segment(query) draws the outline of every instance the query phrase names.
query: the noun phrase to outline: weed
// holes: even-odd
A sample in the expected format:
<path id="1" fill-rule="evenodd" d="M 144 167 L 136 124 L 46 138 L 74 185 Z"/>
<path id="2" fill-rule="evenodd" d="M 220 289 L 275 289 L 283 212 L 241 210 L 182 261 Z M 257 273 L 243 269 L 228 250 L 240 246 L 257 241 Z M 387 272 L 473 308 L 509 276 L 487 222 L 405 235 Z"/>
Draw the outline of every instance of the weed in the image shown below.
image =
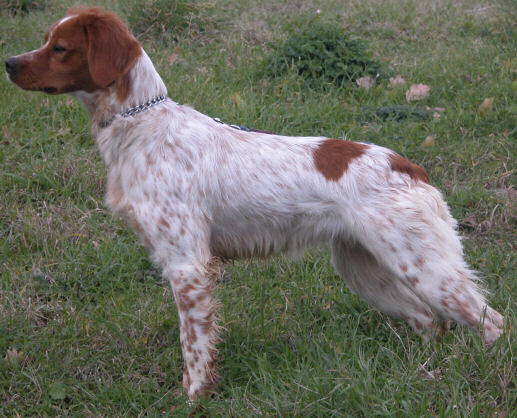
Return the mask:
<path id="1" fill-rule="evenodd" d="M 292 29 L 287 39 L 271 43 L 272 52 L 265 58 L 265 73 L 271 77 L 279 77 L 293 72 L 308 80 L 334 84 L 340 86 L 351 83 L 363 76 L 370 76 L 374 77 L 385 72 L 379 60 L 374 58 L 365 41 L 356 36 L 346 33 L 345 28 L 334 22 L 321 20 L 318 18 L 296 20 L 288 26 Z"/>
<path id="2" fill-rule="evenodd" d="M 129 25 L 134 33 L 141 39 L 152 40 L 161 39 L 165 40 L 171 38 L 176 40 L 181 37 L 196 38 L 207 32 L 207 28 L 211 27 L 212 23 L 205 12 L 212 7 L 209 3 L 194 2 L 186 0 L 146 0 L 141 2 L 131 2 L 129 7 L 128 20 Z"/>
<path id="3" fill-rule="evenodd" d="M 38 0 L 0 0 L 0 14 L 6 11 L 11 14 L 27 13 L 34 10 L 41 10 L 45 8 L 46 1 Z"/>
<path id="4" fill-rule="evenodd" d="M 410 106 L 406 105 L 398 105 L 394 106 L 382 106 L 376 109 L 373 109 L 365 107 L 361 109 L 362 111 L 361 120 L 372 120 L 379 119 L 384 121 L 389 120 L 399 121 L 406 120 L 415 120 L 419 121 L 430 120 L 433 114 L 427 109 L 423 107 Z"/>

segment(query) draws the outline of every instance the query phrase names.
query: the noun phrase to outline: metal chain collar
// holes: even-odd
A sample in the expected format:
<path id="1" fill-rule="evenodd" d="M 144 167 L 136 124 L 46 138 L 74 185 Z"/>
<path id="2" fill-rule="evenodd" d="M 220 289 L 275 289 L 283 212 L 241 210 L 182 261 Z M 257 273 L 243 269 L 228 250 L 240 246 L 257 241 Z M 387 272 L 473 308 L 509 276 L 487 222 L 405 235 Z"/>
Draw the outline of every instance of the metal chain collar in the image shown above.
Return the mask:
<path id="1" fill-rule="evenodd" d="M 152 99 L 145 103 L 126 110 L 120 113 L 120 116 L 124 117 L 128 117 L 133 116 L 154 106 L 162 102 L 166 99 L 166 95 L 162 95 Z"/>
<path id="2" fill-rule="evenodd" d="M 155 106 L 163 102 L 167 99 L 167 96 L 161 95 L 146 102 L 142 104 L 125 110 L 118 115 L 125 118 L 130 117 L 142 112 Z M 98 124 L 101 128 L 105 128 L 109 126 L 114 120 L 116 116 L 113 116 L 110 120 L 102 121 Z"/>

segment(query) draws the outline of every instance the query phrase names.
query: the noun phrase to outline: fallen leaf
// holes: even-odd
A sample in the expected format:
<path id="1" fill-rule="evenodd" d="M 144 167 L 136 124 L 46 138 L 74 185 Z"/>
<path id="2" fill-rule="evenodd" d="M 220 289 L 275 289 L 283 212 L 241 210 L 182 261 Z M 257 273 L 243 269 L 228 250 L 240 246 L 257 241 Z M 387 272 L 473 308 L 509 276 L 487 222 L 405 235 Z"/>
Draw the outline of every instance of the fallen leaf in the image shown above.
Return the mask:
<path id="1" fill-rule="evenodd" d="M 393 88 L 397 86 L 398 85 L 403 85 L 407 82 L 406 81 L 401 75 L 398 75 L 394 77 L 389 78 L 388 87 L 391 88 Z"/>
<path id="2" fill-rule="evenodd" d="M 374 86 L 375 84 L 375 79 L 371 77 L 367 76 L 366 76 L 364 77 L 363 77 L 356 79 L 356 83 L 358 86 L 367 90 Z"/>
<path id="3" fill-rule="evenodd" d="M 5 356 L 5 360 L 6 360 L 10 363 L 16 363 L 21 365 L 26 363 L 28 359 L 28 358 L 22 351 L 18 351 L 16 348 L 7 349 L 7 351 Z"/>
<path id="4" fill-rule="evenodd" d="M 428 96 L 430 91 L 430 86 L 422 84 L 415 84 L 410 86 L 410 88 L 406 93 L 406 99 L 409 103 L 409 101 L 421 100 Z"/>
<path id="5" fill-rule="evenodd" d="M 473 230 L 477 228 L 479 224 L 478 223 L 474 215 L 469 215 L 469 216 L 459 223 L 460 228 L 462 228 L 465 230 Z"/>
<path id="6" fill-rule="evenodd" d="M 442 372 L 440 368 L 438 368 L 434 370 L 427 370 L 425 369 L 425 365 L 419 365 L 418 369 L 420 376 L 423 380 L 433 380 L 438 379 L 442 377 Z"/>
<path id="7" fill-rule="evenodd" d="M 232 94 L 231 99 L 234 105 L 238 108 L 242 107 L 243 101 L 239 93 L 237 92 L 236 92 Z"/>
<path id="8" fill-rule="evenodd" d="M 12 134 L 11 133 L 6 125 L 3 125 L 2 128 L 4 135 L 7 139 L 11 139 L 12 138 Z"/>
<path id="9" fill-rule="evenodd" d="M 420 144 L 424 147 L 430 147 L 434 145 L 435 143 L 436 138 L 434 135 L 430 135 L 425 138 L 425 140 Z"/>
<path id="10" fill-rule="evenodd" d="M 492 109 L 494 101 L 494 97 L 488 97 L 490 98 L 485 98 L 481 104 L 479 105 L 478 110 L 481 115 L 485 115 L 488 111 Z"/>
<path id="11" fill-rule="evenodd" d="M 173 52 L 169 57 L 168 60 L 169 64 L 173 65 L 178 59 L 179 57 L 179 48 L 180 47 L 176 46 Z"/>

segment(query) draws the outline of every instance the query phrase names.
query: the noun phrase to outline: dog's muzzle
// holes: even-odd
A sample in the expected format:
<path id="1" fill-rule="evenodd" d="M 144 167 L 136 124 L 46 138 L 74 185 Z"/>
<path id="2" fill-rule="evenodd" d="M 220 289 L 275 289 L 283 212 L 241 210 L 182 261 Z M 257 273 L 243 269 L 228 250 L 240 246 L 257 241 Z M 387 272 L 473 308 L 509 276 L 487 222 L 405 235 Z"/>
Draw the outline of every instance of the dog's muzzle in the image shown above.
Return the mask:
<path id="1" fill-rule="evenodd" d="M 19 63 L 17 59 L 13 57 L 12 57 L 5 60 L 5 65 L 8 76 L 15 74 L 19 67 Z"/>

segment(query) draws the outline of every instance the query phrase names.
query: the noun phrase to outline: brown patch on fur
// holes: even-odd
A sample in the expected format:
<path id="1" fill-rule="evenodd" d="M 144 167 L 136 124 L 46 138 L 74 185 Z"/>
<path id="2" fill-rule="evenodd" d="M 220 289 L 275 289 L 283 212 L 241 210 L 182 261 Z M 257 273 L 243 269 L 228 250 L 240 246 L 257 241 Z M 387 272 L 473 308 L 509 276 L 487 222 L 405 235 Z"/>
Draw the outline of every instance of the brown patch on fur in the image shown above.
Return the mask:
<path id="1" fill-rule="evenodd" d="M 168 229 L 170 228 L 170 224 L 169 223 L 164 217 L 160 217 L 159 223 L 163 226 Z"/>
<path id="2" fill-rule="evenodd" d="M 389 156 L 390 165 L 392 170 L 397 171 L 404 174 L 408 174 L 413 180 L 418 181 L 422 181 L 428 184 L 430 181 L 429 176 L 425 170 L 425 169 L 418 165 L 411 162 L 407 159 L 395 153 L 394 153 Z"/>
<path id="3" fill-rule="evenodd" d="M 406 264 L 402 264 L 399 266 L 404 273 L 406 273 L 408 270 L 408 265 Z"/>
<path id="4" fill-rule="evenodd" d="M 408 281 L 411 285 L 413 287 L 414 287 L 419 283 L 419 279 L 418 278 L 414 276 L 407 275 L 405 276 Z"/>
<path id="5" fill-rule="evenodd" d="M 450 297 L 454 303 L 455 309 L 459 313 L 461 317 L 468 325 L 473 326 L 478 322 L 474 315 L 470 306 L 467 302 L 460 300 L 458 296 L 454 294 L 450 294 Z"/>
<path id="6" fill-rule="evenodd" d="M 315 167 L 328 181 L 337 181 L 343 176 L 352 160 L 360 157 L 369 146 L 362 144 L 350 141 L 334 139 L 326 139 L 320 143 L 319 147 L 314 150 L 313 155 Z"/>
<path id="7" fill-rule="evenodd" d="M 193 323 L 188 323 L 186 327 L 186 340 L 187 344 L 192 346 L 192 345 L 196 343 L 198 338 L 194 328 Z"/>
<path id="8" fill-rule="evenodd" d="M 183 371 L 183 379 L 182 384 L 184 388 L 188 391 L 188 390 L 190 386 L 190 378 L 187 366 L 185 365 L 184 364 Z"/>
<path id="9" fill-rule="evenodd" d="M 416 260 L 414 266 L 421 270 L 422 270 L 423 267 L 425 262 L 424 258 L 422 256 L 418 256 Z"/>
<path id="10" fill-rule="evenodd" d="M 188 312 L 195 307 L 195 301 L 192 299 L 187 295 L 181 292 L 178 296 L 177 304 L 180 311 L 184 312 Z"/>

